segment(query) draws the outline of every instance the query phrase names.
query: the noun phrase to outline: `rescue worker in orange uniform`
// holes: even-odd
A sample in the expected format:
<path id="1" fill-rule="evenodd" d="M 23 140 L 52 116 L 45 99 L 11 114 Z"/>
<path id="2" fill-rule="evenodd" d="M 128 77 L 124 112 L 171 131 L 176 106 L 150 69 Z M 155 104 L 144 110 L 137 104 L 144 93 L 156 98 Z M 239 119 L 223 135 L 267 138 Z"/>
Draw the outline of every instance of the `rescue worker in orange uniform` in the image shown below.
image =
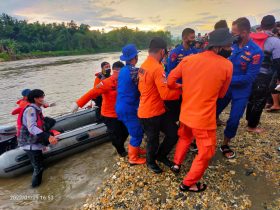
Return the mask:
<path id="1" fill-rule="evenodd" d="M 226 59 L 231 53 L 231 46 L 233 38 L 228 29 L 223 28 L 215 30 L 211 33 L 207 50 L 199 54 L 184 58 L 181 62 L 170 74 L 168 78 L 168 87 L 176 89 L 182 87 L 183 92 L 182 95 L 183 101 L 182 101 L 180 117 L 180 127 L 178 132 L 179 138 L 176 148 L 174 159 L 175 166 L 170 167 L 172 171 L 179 173 L 180 167 L 184 159 L 194 137 L 195 137 L 198 149 L 198 155 L 196 156 L 188 173 L 180 186 L 180 190 L 184 191 L 199 192 L 204 191 L 208 185 L 199 183 L 200 180 L 208 166 L 209 162 L 215 153 L 216 145 L 216 103 L 218 98 L 222 98 L 226 93 L 231 81 L 233 69 L 232 63 Z M 179 79 L 182 79 L 182 85 L 175 82 Z"/>
<path id="2" fill-rule="evenodd" d="M 110 77 L 111 73 L 111 67 L 109 63 L 105 61 L 101 63 L 101 72 L 96 73 L 95 76 L 94 84 L 93 88 L 94 88 L 103 80 L 109 77 Z M 102 105 L 102 96 L 98 96 L 97 98 L 93 100 L 95 102 L 95 106 L 97 106 L 99 108 L 96 114 L 98 115 L 96 116 L 100 118 L 100 109 Z"/>
<path id="3" fill-rule="evenodd" d="M 128 132 L 126 126 L 122 122 L 118 120 L 115 108 L 117 93 L 117 82 L 118 76 L 120 69 L 125 65 L 119 61 L 113 64 L 113 75 L 103 80 L 94 88 L 89 91 L 84 95 L 76 101 L 76 107 L 73 107 L 72 112 L 76 112 L 80 106 L 81 108 L 92 99 L 94 99 L 101 95 L 102 95 L 103 101 L 101 108 L 101 114 L 104 120 L 104 122 L 108 129 L 108 131 L 111 137 L 113 146 L 115 147 L 118 153 L 122 157 L 126 157 L 127 153 L 124 147 L 124 143 L 128 136 Z"/>
<path id="4" fill-rule="evenodd" d="M 149 55 L 140 68 L 138 72 L 139 80 L 140 101 L 138 111 L 138 116 L 145 132 L 147 136 L 146 161 L 147 167 L 155 173 L 161 173 L 162 169 L 157 165 L 156 160 L 161 162 L 170 167 L 174 164 L 168 159 L 167 156 L 178 140 L 176 123 L 166 113 L 164 102 L 164 100 L 175 100 L 179 99 L 182 90 L 170 90 L 167 86 L 166 78 L 163 66 L 161 62 L 167 52 L 167 44 L 163 39 L 156 37 L 151 40 L 149 47 Z M 161 130 L 166 135 L 163 141 L 159 146 L 159 136 Z"/>

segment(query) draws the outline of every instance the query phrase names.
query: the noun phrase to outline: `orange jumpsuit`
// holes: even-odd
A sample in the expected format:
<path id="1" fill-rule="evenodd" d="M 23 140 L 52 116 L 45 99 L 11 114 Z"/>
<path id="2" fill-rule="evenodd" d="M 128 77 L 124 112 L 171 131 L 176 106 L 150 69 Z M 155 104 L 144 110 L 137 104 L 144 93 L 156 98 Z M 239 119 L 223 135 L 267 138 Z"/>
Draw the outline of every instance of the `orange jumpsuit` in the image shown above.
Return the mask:
<path id="1" fill-rule="evenodd" d="M 211 51 L 207 51 L 196 55 L 184 58 L 180 64 L 171 72 L 168 78 L 168 86 L 171 88 L 177 88 L 178 84 L 176 82 L 177 80 L 182 78 L 182 87 L 183 91 L 182 96 L 183 99 L 181 107 L 180 120 L 180 127 L 178 132 L 179 138 L 176 148 L 174 159 L 174 163 L 177 165 L 181 165 L 193 139 L 195 136 L 198 149 L 198 155 L 196 156 L 188 173 L 183 180 L 183 185 L 190 186 L 196 183 L 200 180 L 208 166 L 209 162 L 215 153 L 216 145 L 216 103 L 218 98 L 224 97 L 231 81 L 233 68 L 232 63 L 228 60 L 218 55 Z"/>

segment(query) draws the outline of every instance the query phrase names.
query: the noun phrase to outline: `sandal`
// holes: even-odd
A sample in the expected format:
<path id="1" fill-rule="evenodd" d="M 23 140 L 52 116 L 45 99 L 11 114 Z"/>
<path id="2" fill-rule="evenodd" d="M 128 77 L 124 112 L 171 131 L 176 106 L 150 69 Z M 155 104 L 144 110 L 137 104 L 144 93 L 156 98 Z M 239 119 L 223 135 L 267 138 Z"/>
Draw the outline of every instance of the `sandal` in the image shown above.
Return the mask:
<path id="1" fill-rule="evenodd" d="M 191 143 L 190 147 L 190 151 L 193 152 L 197 152 L 198 150 L 195 140 Z"/>
<path id="2" fill-rule="evenodd" d="M 182 165 L 176 165 L 176 164 L 170 167 L 170 168 L 173 173 L 178 174 L 179 174 L 181 166 Z"/>
<path id="3" fill-rule="evenodd" d="M 220 148 L 220 150 L 223 154 L 224 157 L 228 159 L 231 159 L 235 157 L 235 152 L 233 150 L 232 151 L 228 145 L 222 145 Z M 229 153 L 232 153 L 232 155 L 230 156 L 225 155 Z"/>
<path id="4" fill-rule="evenodd" d="M 280 109 L 271 108 L 266 110 L 268 111 L 266 112 L 272 113 L 276 113 L 280 112 Z"/>
<path id="5" fill-rule="evenodd" d="M 180 184 L 179 188 L 181 191 L 196 192 L 202 192 L 206 190 L 207 189 L 207 185 L 206 184 L 202 184 L 199 182 L 198 181 L 195 185 L 197 186 L 197 190 L 189 189 L 192 187 L 188 186 L 187 186 L 182 183 Z"/>

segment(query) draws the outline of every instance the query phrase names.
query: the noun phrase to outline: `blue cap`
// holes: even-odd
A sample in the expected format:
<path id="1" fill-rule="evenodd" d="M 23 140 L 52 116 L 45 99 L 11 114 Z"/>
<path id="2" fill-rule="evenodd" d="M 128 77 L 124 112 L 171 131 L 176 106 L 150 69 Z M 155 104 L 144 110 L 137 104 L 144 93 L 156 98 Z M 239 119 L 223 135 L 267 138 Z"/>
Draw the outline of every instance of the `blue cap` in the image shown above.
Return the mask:
<path id="1" fill-rule="evenodd" d="M 32 91 L 29 89 L 26 89 L 22 90 L 21 94 L 23 95 L 21 96 L 26 96 Z"/>
<path id="2" fill-rule="evenodd" d="M 122 55 L 120 56 L 120 60 L 125 61 L 129 61 L 133 59 L 138 53 L 139 52 L 134 44 L 128 44 L 122 48 Z"/>

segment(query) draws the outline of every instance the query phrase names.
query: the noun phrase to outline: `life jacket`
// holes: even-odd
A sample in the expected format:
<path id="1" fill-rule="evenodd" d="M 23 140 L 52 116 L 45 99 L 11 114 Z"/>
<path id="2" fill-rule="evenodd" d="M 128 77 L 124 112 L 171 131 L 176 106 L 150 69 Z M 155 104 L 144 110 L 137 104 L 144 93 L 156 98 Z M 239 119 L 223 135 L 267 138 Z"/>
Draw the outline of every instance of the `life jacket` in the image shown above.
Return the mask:
<path id="1" fill-rule="evenodd" d="M 271 37 L 270 35 L 262 32 L 257 32 L 259 33 L 251 33 L 250 36 L 253 41 L 263 50 L 264 54 L 264 59 L 261 66 L 266 69 L 267 69 L 271 68 L 272 64 L 272 53 L 265 50 L 264 47 L 265 43 L 269 37 Z"/>
<path id="2" fill-rule="evenodd" d="M 23 146 L 38 143 L 40 143 L 40 139 L 35 135 L 31 134 L 28 130 L 28 129 L 23 123 L 23 117 L 24 113 L 27 108 L 32 107 L 36 112 L 36 119 L 37 127 L 43 130 L 44 120 L 44 118 L 41 111 L 38 110 L 30 104 L 23 109 L 19 115 L 17 121 L 17 138 L 19 145 L 19 146 Z"/>
<path id="3" fill-rule="evenodd" d="M 20 101 L 19 99 L 16 103 L 20 106 L 16 108 L 10 113 L 13 115 L 15 115 L 20 114 L 20 113 L 24 108 L 30 104 L 30 103 L 22 99 L 20 99 Z"/>

